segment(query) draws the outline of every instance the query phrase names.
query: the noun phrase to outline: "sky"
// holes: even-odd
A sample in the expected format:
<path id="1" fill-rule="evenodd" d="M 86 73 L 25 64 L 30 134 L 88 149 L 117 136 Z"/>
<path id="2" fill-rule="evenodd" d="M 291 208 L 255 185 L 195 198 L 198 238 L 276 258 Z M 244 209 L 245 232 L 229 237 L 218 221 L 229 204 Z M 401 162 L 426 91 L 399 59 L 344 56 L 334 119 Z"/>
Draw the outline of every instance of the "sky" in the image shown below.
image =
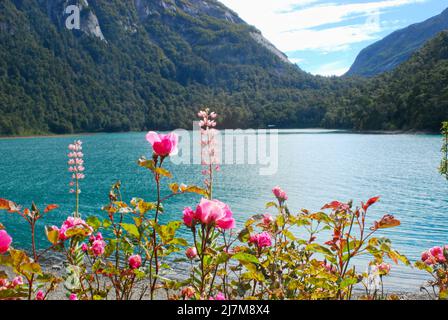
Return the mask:
<path id="1" fill-rule="evenodd" d="M 248 23 L 258 28 L 268 40 L 287 55 L 291 62 L 295 63 L 302 69 L 310 73 L 328 76 L 344 74 L 350 67 L 361 50 L 371 44 L 383 38 L 394 31 L 405 27 L 411 24 L 423 21 L 442 12 L 448 5 L 448 0 L 277 0 L 218 0 L 234 11 Z"/>

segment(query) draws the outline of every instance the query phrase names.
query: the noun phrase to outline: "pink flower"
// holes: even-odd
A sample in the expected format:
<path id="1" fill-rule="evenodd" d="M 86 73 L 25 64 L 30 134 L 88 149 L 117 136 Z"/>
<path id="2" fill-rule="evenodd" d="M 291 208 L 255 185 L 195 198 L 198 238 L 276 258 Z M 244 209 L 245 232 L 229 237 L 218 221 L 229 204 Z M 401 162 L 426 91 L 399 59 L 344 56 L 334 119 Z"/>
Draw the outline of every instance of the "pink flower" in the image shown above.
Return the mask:
<path id="1" fill-rule="evenodd" d="M 88 250 L 89 249 L 87 244 L 86 243 L 82 243 L 81 249 L 83 252 L 87 252 Z"/>
<path id="2" fill-rule="evenodd" d="M 71 295 L 70 293 L 69 300 L 74 301 L 78 300 L 78 298 L 76 294 L 72 293 Z"/>
<path id="3" fill-rule="evenodd" d="M 12 239 L 5 230 L 0 230 L 0 254 L 6 253 L 9 249 L 11 242 L 12 244 Z"/>
<path id="4" fill-rule="evenodd" d="M 142 263 L 142 260 L 140 255 L 132 255 L 134 256 L 130 256 L 128 262 L 131 269 L 136 269 L 140 267 Z"/>
<path id="5" fill-rule="evenodd" d="M 82 150 L 82 142 L 79 140 L 73 142 L 75 143 L 69 145 L 68 148 L 70 151 L 68 154 L 69 159 L 68 162 L 69 167 L 68 169 L 72 174 L 72 181 L 69 183 L 72 188 L 75 184 L 75 181 L 84 179 L 85 175 L 79 172 L 85 171 L 83 156 L 85 155 L 81 152 Z M 76 191 L 71 188 L 70 193 L 76 193 Z M 80 192 L 79 185 L 77 183 L 78 187 L 78 195 Z"/>
<path id="6" fill-rule="evenodd" d="M 59 232 L 59 239 L 62 240 L 66 240 L 72 237 L 73 234 L 79 234 L 75 231 L 79 231 L 80 234 L 84 236 L 88 236 L 92 234 L 93 230 L 85 221 L 80 218 L 70 217 L 68 217 L 59 230 L 56 226 L 52 226 L 54 230 L 58 230 Z"/>
<path id="7" fill-rule="evenodd" d="M 433 258 L 434 256 L 435 261 L 438 263 L 442 263 L 446 262 L 446 259 L 444 255 L 444 249 L 441 247 L 440 247 L 437 246 L 430 249 L 429 252 L 430 253 Z"/>
<path id="8" fill-rule="evenodd" d="M 19 277 L 15 277 L 12 281 L 12 285 L 15 287 L 18 286 L 23 285 L 23 278 L 21 276 L 17 276 Z"/>
<path id="9" fill-rule="evenodd" d="M 104 253 L 106 244 L 104 241 L 100 240 L 95 240 L 92 244 L 91 249 L 93 254 L 98 257 L 99 256 L 100 256 Z"/>
<path id="10" fill-rule="evenodd" d="M 430 253 L 427 251 L 426 251 L 422 253 L 421 258 L 422 261 L 426 261 L 430 256 Z"/>
<path id="11" fill-rule="evenodd" d="M 271 236 L 268 232 L 264 231 L 264 232 L 251 236 L 249 240 L 249 243 L 254 243 L 258 248 L 269 247 L 272 245 Z"/>
<path id="12" fill-rule="evenodd" d="M 433 264 L 441 263 L 441 264 L 446 262 L 446 258 L 444 254 L 444 248 L 436 246 L 422 253 L 421 259 L 425 264 L 430 265 L 435 265 Z M 446 247 L 445 245 L 445 249 L 447 249 Z"/>
<path id="13" fill-rule="evenodd" d="M 159 156 L 163 157 L 177 154 L 178 136 L 173 132 L 166 135 L 162 134 L 158 134 L 155 132 L 151 131 L 146 134 L 146 140 L 152 145 L 154 153 Z"/>
<path id="14" fill-rule="evenodd" d="M 183 221 L 186 226 L 191 227 L 193 223 L 193 217 L 195 213 L 194 212 L 190 207 L 188 207 L 184 209 L 183 214 Z"/>
<path id="15" fill-rule="evenodd" d="M 230 229 L 235 227 L 235 221 L 232 216 L 233 214 L 229 207 L 224 203 L 218 200 L 210 200 L 202 198 L 199 204 L 196 209 L 195 213 L 193 217 L 196 220 L 202 223 L 207 225 L 214 224 L 218 227 L 224 230 Z"/>
<path id="16" fill-rule="evenodd" d="M 209 301 L 210 300 L 226 300 L 226 299 L 223 293 L 221 292 L 220 292 L 214 297 L 210 297 Z"/>
<path id="17" fill-rule="evenodd" d="M 195 258 L 197 256 L 197 252 L 196 248 L 192 247 L 191 247 L 187 249 L 185 253 L 186 255 L 190 260 Z"/>
<path id="18" fill-rule="evenodd" d="M 195 211 L 188 207 L 184 209 L 183 214 L 183 221 L 186 226 L 191 227 L 197 222 L 206 225 L 215 225 L 219 228 L 224 230 L 231 229 L 235 227 L 235 221 L 233 217 L 233 213 L 228 206 L 222 202 L 218 200 L 209 200 L 203 198 L 200 202 Z"/>
<path id="19" fill-rule="evenodd" d="M 36 295 L 35 301 L 36 300 L 44 300 L 45 298 L 45 297 L 44 293 L 40 290 L 39 290 Z"/>
<path id="20" fill-rule="evenodd" d="M 381 275 L 385 275 L 389 274 L 391 269 L 391 265 L 383 262 L 384 263 L 378 264 L 376 265 L 376 269 L 378 270 Z"/>
<path id="21" fill-rule="evenodd" d="M 276 198 L 281 202 L 286 201 L 288 198 L 286 192 L 282 190 L 279 186 L 277 186 L 273 188 L 272 191 Z"/>
<path id="22" fill-rule="evenodd" d="M 7 289 L 9 287 L 9 283 L 8 279 L 2 278 L 0 278 L 0 291 L 3 290 Z"/>
<path id="23" fill-rule="evenodd" d="M 268 226 L 273 222 L 273 218 L 269 213 L 268 215 L 267 213 L 263 215 L 262 223 L 266 226 Z"/>

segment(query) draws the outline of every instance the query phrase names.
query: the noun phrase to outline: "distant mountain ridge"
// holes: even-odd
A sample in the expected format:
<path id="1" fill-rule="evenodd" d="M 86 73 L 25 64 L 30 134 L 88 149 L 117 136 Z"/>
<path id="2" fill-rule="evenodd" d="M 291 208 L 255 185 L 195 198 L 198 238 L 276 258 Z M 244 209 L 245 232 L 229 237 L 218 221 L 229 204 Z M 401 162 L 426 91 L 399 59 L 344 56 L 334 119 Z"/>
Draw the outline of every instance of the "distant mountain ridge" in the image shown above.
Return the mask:
<path id="1" fill-rule="evenodd" d="M 319 117 L 313 114 L 300 117 L 287 109 L 296 109 L 299 98 L 303 109 L 316 102 L 314 91 L 321 87 L 322 80 L 305 73 L 292 63 L 254 27 L 247 24 L 234 12 L 216 0 L 0 0 L 0 134 L 18 134 L 145 130 L 149 128 L 166 129 L 176 127 L 190 128 L 197 109 L 205 105 L 213 105 L 222 115 L 221 122 L 227 126 L 264 126 L 268 122 L 280 125 L 299 126 L 318 125 Z M 68 7 L 75 5 L 80 9 L 80 29 L 67 29 Z M 281 97 L 278 106 L 289 116 L 273 111 L 269 101 L 272 96 Z M 263 108 L 274 116 L 268 119 L 256 110 Z"/>
<path id="2" fill-rule="evenodd" d="M 414 24 L 400 30 L 396 31 L 379 41 L 369 46 L 362 50 L 346 75 L 351 76 L 361 76 L 370 77 L 392 70 L 402 63 L 406 61 L 429 40 L 443 30 L 448 30 L 448 8 L 440 14 L 428 19 L 423 22 Z"/>

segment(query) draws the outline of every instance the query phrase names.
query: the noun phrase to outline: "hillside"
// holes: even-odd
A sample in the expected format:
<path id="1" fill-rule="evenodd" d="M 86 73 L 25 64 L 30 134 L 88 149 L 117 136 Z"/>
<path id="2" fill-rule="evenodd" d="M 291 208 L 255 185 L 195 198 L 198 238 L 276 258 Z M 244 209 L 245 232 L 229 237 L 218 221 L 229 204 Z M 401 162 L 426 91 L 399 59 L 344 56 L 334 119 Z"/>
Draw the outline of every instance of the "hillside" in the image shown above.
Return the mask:
<path id="1" fill-rule="evenodd" d="M 327 113 L 323 122 L 329 127 L 345 127 L 360 130 L 411 130 L 440 131 L 441 122 L 448 119 L 448 32 L 442 32 L 428 42 L 407 61 L 392 71 L 362 83 L 345 95 L 345 102 L 332 109 Z"/>
<path id="2" fill-rule="evenodd" d="M 265 39 L 257 29 L 245 23 L 233 12 L 215 0 L 153 0 L 111 1 L 89 0 L 74 1 L 60 0 L 1 0 L 0 5 L 0 124 L 0 134 L 23 134 L 142 130 L 180 127 L 191 128 L 191 120 L 199 107 L 212 104 L 224 117 L 224 125 L 238 127 L 276 125 L 284 127 L 319 126 L 332 93 L 325 94 L 326 101 L 322 101 L 322 90 L 331 90 L 331 86 L 326 79 L 311 76 L 290 63 L 284 55 Z M 78 3 L 81 10 L 80 30 L 66 28 L 64 11 L 67 6 Z"/>
<path id="3" fill-rule="evenodd" d="M 433 17 L 423 22 L 411 25 L 406 28 L 396 31 L 383 39 L 367 47 L 360 52 L 355 61 L 346 75 L 352 76 L 356 75 L 370 77 L 392 70 L 402 63 L 406 61 L 420 48 L 429 40 L 442 31 L 448 29 L 448 8 L 439 15 Z"/>

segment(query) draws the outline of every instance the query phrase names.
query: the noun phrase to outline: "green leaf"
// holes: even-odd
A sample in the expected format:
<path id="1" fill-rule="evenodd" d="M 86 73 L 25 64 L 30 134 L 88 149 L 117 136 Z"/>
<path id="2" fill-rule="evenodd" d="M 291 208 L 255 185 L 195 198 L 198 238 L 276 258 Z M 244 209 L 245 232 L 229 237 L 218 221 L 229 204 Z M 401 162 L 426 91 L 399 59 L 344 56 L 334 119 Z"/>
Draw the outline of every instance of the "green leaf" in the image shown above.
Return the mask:
<path id="1" fill-rule="evenodd" d="M 146 158 L 142 157 L 138 160 L 138 165 L 140 166 L 148 169 L 154 171 L 155 167 L 155 164 L 153 160 L 147 160 Z"/>
<path id="2" fill-rule="evenodd" d="M 100 219 L 95 216 L 91 216 L 87 218 L 86 223 L 92 227 L 95 230 L 99 229 L 101 227 L 101 223 Z"/>
<path id="3" fill-rule="evenodd" d="M 359 282 L 358 281 L 357 278 L 345 278 L 345 279 L 341 281 L 340 286 L 341 289 L 343 289 L 350 286 L 355 284 Z"/>
<path id="4" fill-rule="evenodd" d="M 253 255 L 246 253 L 240 252 L 232 256 L 232 258 L 241 262 L 248 262 L 253 263 L 260 264 L 258 258 Z"/>
<path id="5" fill-rule="evenodd" d="M 276 203 L 272 201 L 267 203 L 266 204 L 266 209 L 273 207 L 278 208 L 278 207 L 277 203 Z"/>
<path id="6" fill-rule="evenodd" d="M 140 236 L 140 233 L 136 225 L 133 224 L 121 223 L 121 225 L 123 228 L 125 230 L 131 235 L 137 238 L 141 237 Z"/>
<path id="7" fill-rule="evenodd" d="M 238 239 L 242 242 L 247 242 L 249 240 L 250 236 L 250 230 L 247 228 L 243 228 L 245 229 L 242 229 L 238 235 Z"/>
<path id="8" fill-rule="evenodd" d="M 59 241 L 59 232 L 60 231 L 56 230 L 51 229 L 53 228 L 45 227 L 45 230 L 48 241 L 54 245 L 58 243 Z"/>
<path id="9" fill-rule="evenodd" d="M 154 171 L 155 173 L 160 175 L 163 176 L 170 178 L 172 178 L 172 175 L 167 169 L 163 168 L 156 168 Z"/>

